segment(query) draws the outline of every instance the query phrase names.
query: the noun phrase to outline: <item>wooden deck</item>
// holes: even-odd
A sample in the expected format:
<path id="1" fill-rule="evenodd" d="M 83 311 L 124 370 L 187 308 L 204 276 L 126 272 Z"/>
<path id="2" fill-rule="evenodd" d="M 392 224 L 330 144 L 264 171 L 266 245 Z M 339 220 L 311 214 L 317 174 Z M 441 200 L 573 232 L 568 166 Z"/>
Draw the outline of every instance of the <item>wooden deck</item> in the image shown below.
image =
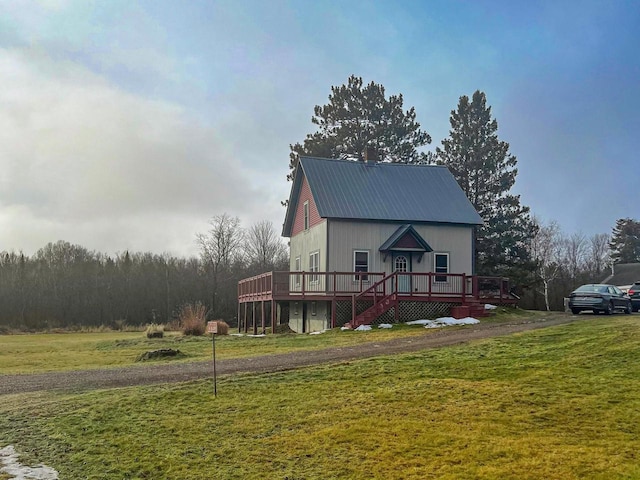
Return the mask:
<path id="1" fill-rule="evenodd" d="M 410 273 L 396 273 L 389 275 L 383 273 L 331 272 L 269 272 L 242 280 L 238 284 L 238 303 L 270 301 L 331 300 L 351 300 L 354 295 L 376 297 L 385 296 L 396 292 L 403 300 L 420 301 L 457 302 L 462 304 L 483 301 L 499 303 L 515 303 L 516 299 L 510 294 L 508 278 L 473 276 L 462 274 Z"/>
<path id="2" fill-rule="evenodd" d="M 251 304 L 251 315 L 254 333 L 258 332 L 257 316 L 261 317 L 261 331 L 265 331 L 267 304 L 272 328 L 278 323 L 276 317 L 276 303 L 307 301 L 331 301 L 331 325 L 336 327 L 336 302 L 345 301 L 351 304 L 351 324 L 358 325 L 373 322 L 375 318 L 394 306 L 398 306 L 403 302 L 431 302 L 466 305 L 484 308 L 483 303 L 514 304 L 518 301 L 510 292 L 508 279 L 499 277 L 470 276 L 463 274 L 421 273 L 403 273 L 395 272 L 391 274 L 368 272 L 275 272 L 261 274 L 238 282 L 238 329 L 248 331 L 248 304 Z M 364 312 L 356 314 L 356 304 L 362 301 L 371 302 L 371 306 Z M 398 311 L 396 307 L 395 314 L 397 322 Z M 244 305 L 244 316 L 240 311 Z"/>

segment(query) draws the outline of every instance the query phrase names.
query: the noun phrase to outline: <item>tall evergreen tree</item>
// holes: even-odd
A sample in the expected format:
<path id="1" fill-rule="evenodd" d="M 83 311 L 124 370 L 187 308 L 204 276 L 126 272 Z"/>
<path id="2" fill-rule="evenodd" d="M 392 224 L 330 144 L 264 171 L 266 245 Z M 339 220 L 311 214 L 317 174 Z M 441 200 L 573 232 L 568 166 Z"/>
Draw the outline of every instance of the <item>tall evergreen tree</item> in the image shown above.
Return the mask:
<path id="1" fill-rule="evenodd" d="M 323 106 L 316 105 L 311 122 L 319 127 L 316 132 L 308 135 L 302 144 L 298 143 L 290 146 L 290 172 L 287 179 L 291 179 L 300 155 L 306 155 L 331 158 L 356 159 L 363 160 L 363 153 L 368 146 L 376 149 L 380 161 L 408 163 L 427 163 L 427 156 L 426 152 L 418 152 L 419 148 L 431 142 L 430 135 L 420 129 L 420 125 L 416 120 L 415 108 L 403 111 L 403 94 L 391 95 L 387 100 L 384 86 L 372 82 L 365 86 L 362 78 L 353 75 L 348 78 L 347 85 L 332 86 L 328 104 Z"/>
<path id="2" fill-rule="evenodd" d="M 451 112 L 450 122 L 451 126 L 449 137 L 442 141 L 442 148 L 436 148 L 437 161 L 448 167 L 484 221 L 484 225 L 478 229 L 476 244 L 476 273 L 483 275 L 508 275 L 517 283 L 528 283 L 534 264 L 530 254 L 530 242 L 536 228 L 529 215 L 529 208 L 521 205 L 519 196 L 508 194 L 517 176 L 516 157 L 509 153 L 509 144 L 497 138 L 498 122 L 491 116 L 491 107 L 486 105 L 486 96 L 482 91 L 476 91 L 471 100 L 466 96 L 460 97 L 457 109 Z"/>
<path id="3" fill-rule="evenodd" d="M 614 263 L 631 263 L 640 262 L 640 222 L 630 218 L 625 218 L 616 220 L 616 225 L 613 229 L 612 236 L 609 245 L 611 252 L 611 257 Z"/>

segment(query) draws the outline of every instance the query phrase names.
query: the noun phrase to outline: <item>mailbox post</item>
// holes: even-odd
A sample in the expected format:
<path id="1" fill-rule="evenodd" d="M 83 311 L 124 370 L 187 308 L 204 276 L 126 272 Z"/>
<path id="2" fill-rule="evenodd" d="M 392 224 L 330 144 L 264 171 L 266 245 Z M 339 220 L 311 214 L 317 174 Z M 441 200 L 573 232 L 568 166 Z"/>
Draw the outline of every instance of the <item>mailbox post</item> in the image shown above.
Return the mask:
<path id="1" fill-rule="evenodd" d="M 217 397 L 217 387 L 216 366 L 215 343 L 215 337 L 217 333 L 217 326 L 218 326 L 216 321 L 208 321 L 207 324 L 206 332 L 212 334 L 212 346 L 213 368 L 213 378 L 214 392 L 214 396 Z"/>

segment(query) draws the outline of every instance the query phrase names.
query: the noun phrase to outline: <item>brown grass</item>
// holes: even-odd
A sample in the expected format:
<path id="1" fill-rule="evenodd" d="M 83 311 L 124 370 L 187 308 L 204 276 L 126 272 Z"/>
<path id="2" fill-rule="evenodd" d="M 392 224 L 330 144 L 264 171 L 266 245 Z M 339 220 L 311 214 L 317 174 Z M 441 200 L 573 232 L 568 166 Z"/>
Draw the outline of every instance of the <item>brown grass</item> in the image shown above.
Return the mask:
<path id="1" fill-rule="evenodd" d="M 183 335 L 202 336 L 205 332 L 205 325 L 207 314 L 208 313 L 205 306 L 199 302 L 194 303 L 196 304 L 187 304 L 182 307 L 178 316 Z"/>

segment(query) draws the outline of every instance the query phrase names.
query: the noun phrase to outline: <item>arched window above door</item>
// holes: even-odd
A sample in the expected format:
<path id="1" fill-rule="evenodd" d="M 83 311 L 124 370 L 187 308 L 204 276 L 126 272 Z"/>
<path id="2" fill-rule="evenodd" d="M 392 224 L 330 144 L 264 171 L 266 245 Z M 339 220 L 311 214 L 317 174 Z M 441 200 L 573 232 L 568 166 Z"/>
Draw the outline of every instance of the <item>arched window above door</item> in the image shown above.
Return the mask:
<path id="1" fill-rule="evenodd" d="M 407 258 L 403 255 L 399 255 L 394 258 L 394 271 L 403 272 L 407 272 L 407 268 L 408 264 Z"/>

